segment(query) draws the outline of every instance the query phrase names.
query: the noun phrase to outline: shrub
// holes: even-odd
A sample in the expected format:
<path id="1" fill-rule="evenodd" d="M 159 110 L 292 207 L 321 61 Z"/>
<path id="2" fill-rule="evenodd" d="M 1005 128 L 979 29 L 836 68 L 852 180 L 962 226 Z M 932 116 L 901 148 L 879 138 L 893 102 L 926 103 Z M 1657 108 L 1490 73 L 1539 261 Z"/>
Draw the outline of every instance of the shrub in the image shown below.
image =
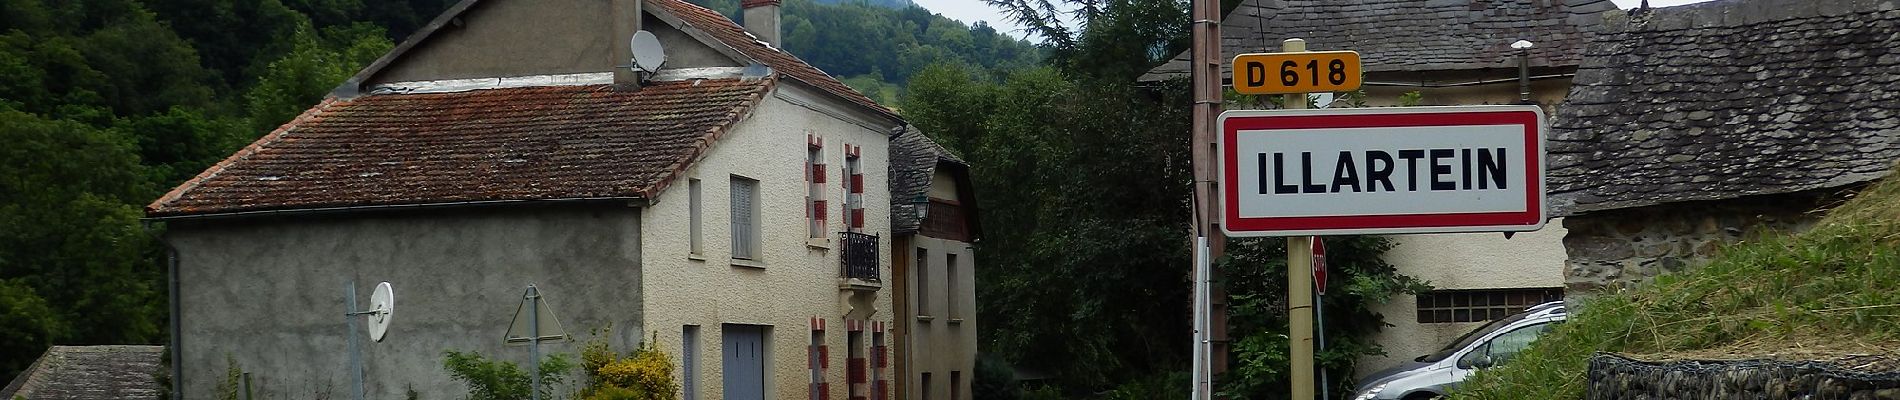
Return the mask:
<path id="1" fill-rule="evenodd" d="M 1021 389 L 1016 383 L 1010 366 L 1001 360 L 989 355 L 979 355 L 975 367 L 971 390 L 973 398 L 985 400 L 1019 400 L 1022 396 Z"/>
<path id="2" fill-rule="evenodd" d="M 597 335 L 583 347 L 582 360 L 584 371 L 589 381 L 587 386 L 581 393 L 581 397 L 586 400 L 676 400 L 681 386 L 674 380 L 674 367 L 670 356 L 657 347 L 657 331 L 651 339 L 642 343 L 634 350 L 623 357 L 612 351 L 604 335 Z"/>
<path id="3" fill-rule="evenodd" d="M 450 350 L 445 352 L 444 366 L 453 378 L 469 385 L 469 400 L 514 400 L 530 398 L 532 381 L 529 375 L 513 362 L 497 360 L 490 360 L 475 352 L 464 353 Z M 542 399 L 553 399 L 551 387 L 565 382 L 566 374 L 575 367 L 565 354 L 550 354 L 542 360 L 539 369 L 541 386 L 538 390 Z"/>

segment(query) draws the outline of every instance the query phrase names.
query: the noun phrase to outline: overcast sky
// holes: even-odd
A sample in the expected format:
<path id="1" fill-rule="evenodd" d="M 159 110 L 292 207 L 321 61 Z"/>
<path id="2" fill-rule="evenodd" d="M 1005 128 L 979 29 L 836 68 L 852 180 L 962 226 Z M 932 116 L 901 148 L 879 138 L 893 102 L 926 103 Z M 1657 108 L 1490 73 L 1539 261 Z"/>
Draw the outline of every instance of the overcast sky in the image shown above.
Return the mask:
<path id="1" fill-rule="evenodd" d="M 1025 34 L 1020 27 L 1006 22 L 1004 17 L 995 9 L 986 4 L 983 0 L 913 0 L 916 4 L 949 18 L 972 24 L 977 21 L 987 21 L 992 27 L 1016 37 L 1024 37 Z M 1650 0 L 1651 7 L 1662 7 L 1703 2 L 1708 0 Z M 1615 4 L 1623 8 L 1633 8 L 1640 4 L 1642 0 L 1613 0 Z"/>

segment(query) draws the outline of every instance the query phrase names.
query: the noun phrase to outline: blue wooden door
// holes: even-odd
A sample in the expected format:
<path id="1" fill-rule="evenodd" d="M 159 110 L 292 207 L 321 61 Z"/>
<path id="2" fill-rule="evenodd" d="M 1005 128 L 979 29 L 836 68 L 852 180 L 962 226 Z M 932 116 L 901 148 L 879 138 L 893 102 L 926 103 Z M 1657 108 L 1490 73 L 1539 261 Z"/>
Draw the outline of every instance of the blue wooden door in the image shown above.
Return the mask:
<path id="1" fill-rule="evenodd" d="M 763 375 L 764 367 L 764 332 L 763 327 L 752 325 L 729 325 L 723 325 L 722 365 L 725 400 L 764 400 L 765 396 Z"/>

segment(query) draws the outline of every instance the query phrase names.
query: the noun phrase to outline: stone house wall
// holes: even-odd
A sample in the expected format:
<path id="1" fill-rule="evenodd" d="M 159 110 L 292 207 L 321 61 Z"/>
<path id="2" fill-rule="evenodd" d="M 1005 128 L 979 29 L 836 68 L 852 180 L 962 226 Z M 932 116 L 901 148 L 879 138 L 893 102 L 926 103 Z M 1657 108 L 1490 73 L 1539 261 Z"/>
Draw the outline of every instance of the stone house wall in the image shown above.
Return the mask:
<path id="1" fill-rule="evenodd" d="M 1566 296 L 1571 297 L 1643 282 L 1661 273 L 1676 272 L 1705 263 L 1725 244 L 1760 234 L 1796 232 L 1810 227 L 1821 215 L 1814 210 L 1835 203 L 1840 189 L 1824 189 L 1786 194 L 1756 196 L 1727 200 L 1673 203 L 1637 208 L 1600 211 L 1565 218 L 1562 225 L 1569 231 L 1563 242 L 1568 256 L 1565 271 Z"/>

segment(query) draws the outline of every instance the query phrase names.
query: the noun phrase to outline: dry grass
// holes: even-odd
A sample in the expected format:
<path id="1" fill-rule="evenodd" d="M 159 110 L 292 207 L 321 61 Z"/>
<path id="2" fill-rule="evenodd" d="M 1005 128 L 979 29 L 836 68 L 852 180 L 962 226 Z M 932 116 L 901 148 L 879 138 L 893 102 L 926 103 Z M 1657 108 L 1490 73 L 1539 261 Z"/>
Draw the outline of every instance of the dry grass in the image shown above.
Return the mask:
<path id="1" fill-rule="evenodd" d="M 1646 358 L 1799 358 L 1824 359 L 1853 354 L 1890 354 L 1900 346 L 1900 178 L 1878 182 L 1828 212 L 1815 227 L 1796 235 L 1764 235 L 1725 247 L 1707 266 L 1680 274 L 1660 276 L 1649 284 L 1595 298 L 1574 312 L 1568 321 L 1504 367 L 1477 373 L 1454 398 L 1479 399 L 1577 399 L 1583 397 L 1583 377 L 1589 356 L 1600 351 L 1642 355 Z"/>

